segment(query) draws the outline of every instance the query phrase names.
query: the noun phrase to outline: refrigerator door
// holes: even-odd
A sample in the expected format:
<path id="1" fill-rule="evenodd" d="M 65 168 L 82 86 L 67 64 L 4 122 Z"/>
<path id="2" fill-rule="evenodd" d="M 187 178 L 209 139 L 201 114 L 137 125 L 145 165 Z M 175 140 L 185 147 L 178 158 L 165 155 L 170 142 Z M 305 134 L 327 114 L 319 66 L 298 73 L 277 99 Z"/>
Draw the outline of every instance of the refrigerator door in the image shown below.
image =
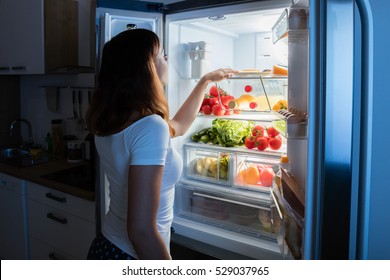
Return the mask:
<path id="1" fill-rule="evenodd" d="M 385 1 L 353 0 L 329 0 L 325 1 L 314 0 L 310 2 L 310 15 L 309 114 L 308 145 L 308 182 L 306 196 L 305 236 L 304 257 L 310 259 L 388 259 L 390 250 L 388 239 L 390 227 L 384 220 L 384 214 L 390 211 L 388 200 L 390 191 L 386 184 L 388 180 L 386 167 L 383 163 L 383 155 L 389 154 L 389 133 L 385 126 L 387 107 L 389 100 L 386 84 L 390 77 L 387 64 L 390 59 L 387 47 L 390 41 L 385 34 L 390 22 L 388 14 L 390 3 Z"/>
<path id="2" fill-rule="evenodd" d="M 354 63 L 353 58 L 354 42 L 353 38 L 354 18 L 354 1 L 350 0 L 340 1 L 335 0 L 321 1 L 312 0 L 310 4 L 309 35 L 309 96 L 308 110 L 309 114 L 308 133 L 308 152 L 305 227 L 304 259 L 348 259 L 349 220 L 350 214 L 351 173 L 352 163 L 352 149 L 355 139 L 352 139 L 352 130 L 354 118 L 353 109 L 353 71 Z"/>
<path id="3" fill-rule="evenodd" d="M 162 40 L 163 18 L 162 14 L 157 12 L 143 11 L 138 11 L 101 7 L 96 8 L 97 41 L 97 60 L 100 60 L 102 51 L 104 44 L 114 36 L 127 29 L 136 28 L 142 28 L 154 31 Z M 102 169 L 100 166 L 98 174 L 99 186 L 99 191 L 97 194 L 97 200 L 100 202 L 97 211 L 99 216 L 98 220 L 100 223 L 100 217 L 104 216 L 107 213 L 109 205 L 109 197 L 108 182 Z M 108 4 L 103 1 L 99 1 L 98 5 Z M 130 4 L 123 8 L 131 9 L 132 7 Z M 134 8 L 140 8 L 136 4 Z M 95 71 L 99 72 L 99 66 Z M 96 161 L 100 161 L 98 157 Z M 95 64 L 100 66 L 100 63 Z"/>
<path id="4" fill-rule="evenodd" d="M 390 154 L 390 148 L 388 144 L 390 139 L 390 133 L 387 127 L 388 102 L 390 102 L 390 97 L 388 93 L 388 82 L 390 78 L 390 72 L 387 67 L 390 60 L 388 48 L 390 41 L 388 35 L 390 1 L 356 0 L 355 13 L 357 18 L 355 32 L 355 59 L 356 63 L 355 72 L 356 104 L 360 104 L 356 111 L 357 122 L 353 125 L 357 132 L 353 135 L 353 139 L 359 139 L 360 143 L 354 147 L 356 152 L 361 156 L 354 159 L 353 178 L 355 182 L 352 189 L 351 202 L 351 219 L 349 253 L 349 259 L 390 259 L 390 243 L 388 239 L 390 235 L 390 224 L 385 214 L 390 212 L 390 206 L 389 202 L 390 193 L 388 173 L 388 167 L 383 158 Z"/>

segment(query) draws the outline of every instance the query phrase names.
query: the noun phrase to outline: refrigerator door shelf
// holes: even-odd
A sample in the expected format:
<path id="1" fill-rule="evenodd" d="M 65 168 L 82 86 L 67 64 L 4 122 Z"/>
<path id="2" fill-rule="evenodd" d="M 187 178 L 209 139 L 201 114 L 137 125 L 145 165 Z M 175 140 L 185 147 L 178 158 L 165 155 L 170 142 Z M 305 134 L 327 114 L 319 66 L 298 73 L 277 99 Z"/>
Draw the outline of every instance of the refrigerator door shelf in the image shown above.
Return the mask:
<path id="1" fill-rule="evenodd" d="M 259 196 L 254 192 L 249 192 L 241 191 L 239 195 L 219 190 L 211 186 L 205 188 L 200 186 L 196 186 L 196 182 L 192 184 L 184 183 L 179 183 L 176 187 L 176 201 L 177 203 L 175 217 L 210 226 L 225 232 L 235 233 L 239 239 L 241 237 L 248 237 L 267 241 L 279 245 L 279 251 L 283 256 L 284 250 L 284 224 L 279 208 L 270 194 L 266 196 Z"/>

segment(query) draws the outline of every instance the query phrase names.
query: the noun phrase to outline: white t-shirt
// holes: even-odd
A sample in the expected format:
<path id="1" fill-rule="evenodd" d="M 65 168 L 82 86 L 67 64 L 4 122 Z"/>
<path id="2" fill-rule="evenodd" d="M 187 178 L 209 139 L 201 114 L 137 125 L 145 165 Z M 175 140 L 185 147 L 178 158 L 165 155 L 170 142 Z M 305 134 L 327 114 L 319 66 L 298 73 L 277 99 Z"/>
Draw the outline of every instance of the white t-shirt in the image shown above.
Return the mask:
<path id="1" fill-rule="evenodd" d="M 107 177 L 109 190 L 109 197 L 110 201 L 108 213 L 102 219 L 102 232 L 104 236 L 123 251 L 136 258 L 138 257 L 128 237 L 127 230 L 128 174 L 129 165 L 161 165 L 165 166 L 163 173 L 160 197 L 160 201 L 157 218 L 157 226 L 160 234 L 169 252 L 170 234 L 170 229 L 173 219 L 174 185 L 178 180 L 181 174 L 183 167 L 183 163 L 180 155 L 171 146 L 171 141 L 168 124 L 159 115 L 150 115 L 139 120 L 120 132 L 109 136 L 100 137 L 96 135 L 95 140 L 96 146 L 100 159 L 100 163 Z"/>

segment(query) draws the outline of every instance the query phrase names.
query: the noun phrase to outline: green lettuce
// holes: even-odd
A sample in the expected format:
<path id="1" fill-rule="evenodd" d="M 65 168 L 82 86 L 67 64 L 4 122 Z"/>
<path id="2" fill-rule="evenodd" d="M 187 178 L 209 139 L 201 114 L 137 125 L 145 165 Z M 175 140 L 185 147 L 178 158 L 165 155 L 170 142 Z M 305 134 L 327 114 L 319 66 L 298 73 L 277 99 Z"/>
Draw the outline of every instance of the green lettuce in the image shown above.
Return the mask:
<path id="1" fill-rule="evenodd" d="M 212 130 L 216 136 L 218 141 L 219 145 L 227 147 L 240 146 L 244 145 L 245 138 L 252 133 L 250 132 L 254 126 L 254 122 L 252 121 L 231 120 L 225 119 L 214 119 L 212 122 Z"/>

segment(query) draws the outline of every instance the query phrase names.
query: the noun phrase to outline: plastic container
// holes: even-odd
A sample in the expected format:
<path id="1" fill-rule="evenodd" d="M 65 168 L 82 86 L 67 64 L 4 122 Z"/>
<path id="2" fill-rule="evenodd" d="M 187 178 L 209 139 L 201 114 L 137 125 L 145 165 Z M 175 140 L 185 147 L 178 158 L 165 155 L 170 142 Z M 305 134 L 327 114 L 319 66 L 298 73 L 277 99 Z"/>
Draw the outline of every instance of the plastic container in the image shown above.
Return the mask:
<path id="1" fill-rule="evenodd" d="M 275 173 L 278 167 L 278 161 L 276 156 L 251 156 L 240 154 L 235 156 L 234 161 L 233 180 L 233 187 L 250 189 L 256 191 L 269 193 L 274 179 Z"/>
<path id="2" fill-rule="evenodd" d="M 229 176 L 230 168 L 230 162 L 231 154 L 222 152 L 217 150 L 199 148 L 188 145 L 184 145 L 184 154 L 186 166 L 185 172 L 185 176 L 188 178 L 230 186 L 230 180 Z"/>

